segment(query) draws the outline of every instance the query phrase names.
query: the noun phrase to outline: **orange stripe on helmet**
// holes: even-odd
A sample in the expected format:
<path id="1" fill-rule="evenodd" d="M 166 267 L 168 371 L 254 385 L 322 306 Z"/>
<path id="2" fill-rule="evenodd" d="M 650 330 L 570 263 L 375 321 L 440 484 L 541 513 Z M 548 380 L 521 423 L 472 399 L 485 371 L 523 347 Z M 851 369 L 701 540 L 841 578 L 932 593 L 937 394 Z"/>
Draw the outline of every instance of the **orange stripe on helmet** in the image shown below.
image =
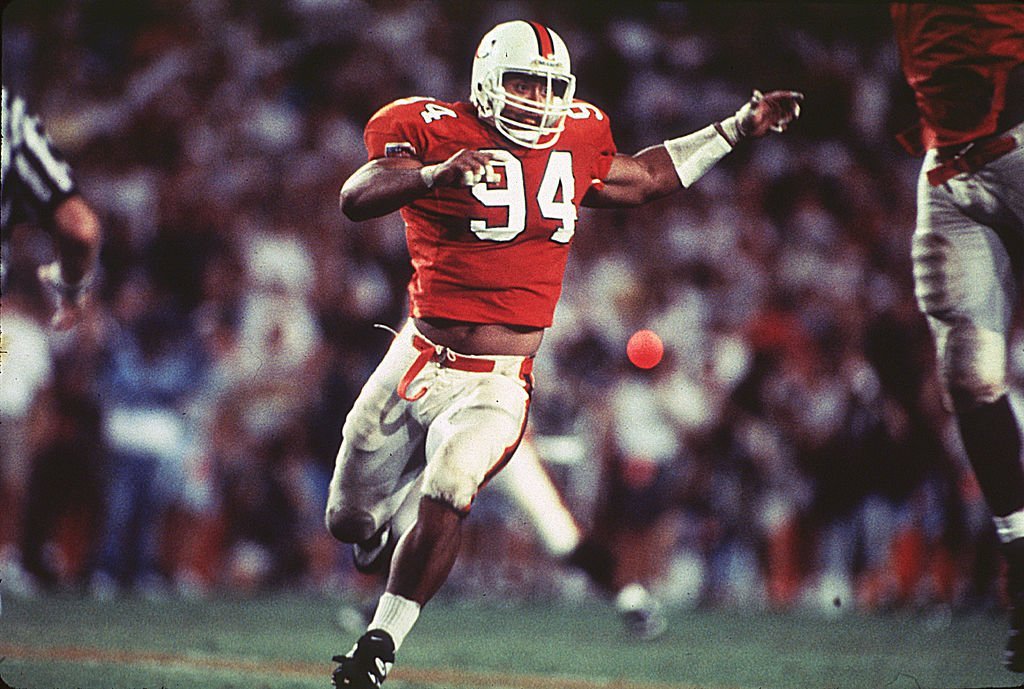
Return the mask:
<path id="1" fill-rule="evenodd" d="M 542 57 L 549 58 L 554 57 L 554 47 L 552 38 L 548 28 L 537 22 L 533 21 L 527 22 L 532 26 L 537 37 L 539 48 L 539 52 Z"/>

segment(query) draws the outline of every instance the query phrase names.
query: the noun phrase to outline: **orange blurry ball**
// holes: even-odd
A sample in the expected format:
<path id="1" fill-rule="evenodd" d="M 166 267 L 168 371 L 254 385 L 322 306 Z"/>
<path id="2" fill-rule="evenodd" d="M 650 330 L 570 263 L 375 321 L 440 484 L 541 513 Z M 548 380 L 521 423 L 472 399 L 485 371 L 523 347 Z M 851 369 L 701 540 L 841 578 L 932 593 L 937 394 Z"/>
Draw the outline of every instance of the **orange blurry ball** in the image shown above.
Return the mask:
<path id="1" fill-rule="evenodd" d="M 627 356 L 631 363 L 642 369 L 650 369 L 660 363 L 664 354 L 664 346 L 662 340 L 653 330 L 643 329 L 634 333 L 629 339 L 626 346 Z"/>

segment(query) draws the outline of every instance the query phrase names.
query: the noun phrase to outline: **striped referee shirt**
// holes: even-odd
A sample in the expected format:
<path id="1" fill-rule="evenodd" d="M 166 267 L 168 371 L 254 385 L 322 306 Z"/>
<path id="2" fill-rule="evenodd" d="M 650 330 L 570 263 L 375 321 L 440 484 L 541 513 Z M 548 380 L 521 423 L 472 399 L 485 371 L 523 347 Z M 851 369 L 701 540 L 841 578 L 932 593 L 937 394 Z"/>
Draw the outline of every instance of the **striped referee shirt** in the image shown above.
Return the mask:
<path id="1" fill-rule="evenodd" d="M 28 111 L 24 100 L 19 96 L 12 96 L 4 86 L 2 92 L 2 167 L 0 171 L 0 198 L 2 205 L 0 228 L 5 244 L 10 230 L 15 223 L 32 221 L 48 226 L 53 213 L 63 201 L 77 193 L 77 186 L 70 167 L 47 136 L 38 118 Z"/>

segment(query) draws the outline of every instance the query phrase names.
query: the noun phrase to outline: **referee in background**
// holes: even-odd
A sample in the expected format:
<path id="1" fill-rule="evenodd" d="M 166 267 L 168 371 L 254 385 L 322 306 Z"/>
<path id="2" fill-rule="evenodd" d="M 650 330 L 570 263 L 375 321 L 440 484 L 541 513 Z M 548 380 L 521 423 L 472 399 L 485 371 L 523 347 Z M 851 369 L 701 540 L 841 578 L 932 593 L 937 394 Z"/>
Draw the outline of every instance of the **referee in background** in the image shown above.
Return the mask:
<path id="1" fill-rule="evenodd" d="M 0 169 L 0 196 L 2 200 L 0 231 L 3 252 L 0 256 L 0 280 L 6 278 L 8 245 L 12 228 L 19 223 L 32 223 L 51 233 L 57 258 L 51 263 L 38 267 L 38 277 L 54 301 L 55 309 L 52 324 L 58 330 L 68 329 L 80 320 L 85 295 L 94 279 L 102 236 L 99 219 L 80 193 L 70 167 L 47 136 L 38 118 L 29 112 L 23 99 L 10 93 L 4 84 L 2 91 L 2 165 Z"/>

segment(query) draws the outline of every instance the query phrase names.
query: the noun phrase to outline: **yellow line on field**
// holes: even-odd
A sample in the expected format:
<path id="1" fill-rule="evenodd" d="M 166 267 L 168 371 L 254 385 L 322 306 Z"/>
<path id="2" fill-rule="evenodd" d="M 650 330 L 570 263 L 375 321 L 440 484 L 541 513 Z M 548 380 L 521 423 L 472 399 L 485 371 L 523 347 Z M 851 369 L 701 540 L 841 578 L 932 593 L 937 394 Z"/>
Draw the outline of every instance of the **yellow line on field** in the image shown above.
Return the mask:
<path id="1" fill-rule="evenodd" d="M 0 644 L 0 657 L 27 661 L 44 660 L 72 663 L 173 666 L 185 669 L 235 671 L 274 677 L 290 677 L 316 679 L 328 680 L 332 664 L 277 660 L 267 661 L 211 656 L 144 651 L 116 650 L 82 647 L 46 647 Z M 420 668 L 396 666 L 388 678 L 393 680 L 449 688 L 481 689 L 485 687 L 517 689 L 687 689 L 676 684 L 652 683 L 640 683 L 617 679 L 604 680 L 433 668 Z"/>

